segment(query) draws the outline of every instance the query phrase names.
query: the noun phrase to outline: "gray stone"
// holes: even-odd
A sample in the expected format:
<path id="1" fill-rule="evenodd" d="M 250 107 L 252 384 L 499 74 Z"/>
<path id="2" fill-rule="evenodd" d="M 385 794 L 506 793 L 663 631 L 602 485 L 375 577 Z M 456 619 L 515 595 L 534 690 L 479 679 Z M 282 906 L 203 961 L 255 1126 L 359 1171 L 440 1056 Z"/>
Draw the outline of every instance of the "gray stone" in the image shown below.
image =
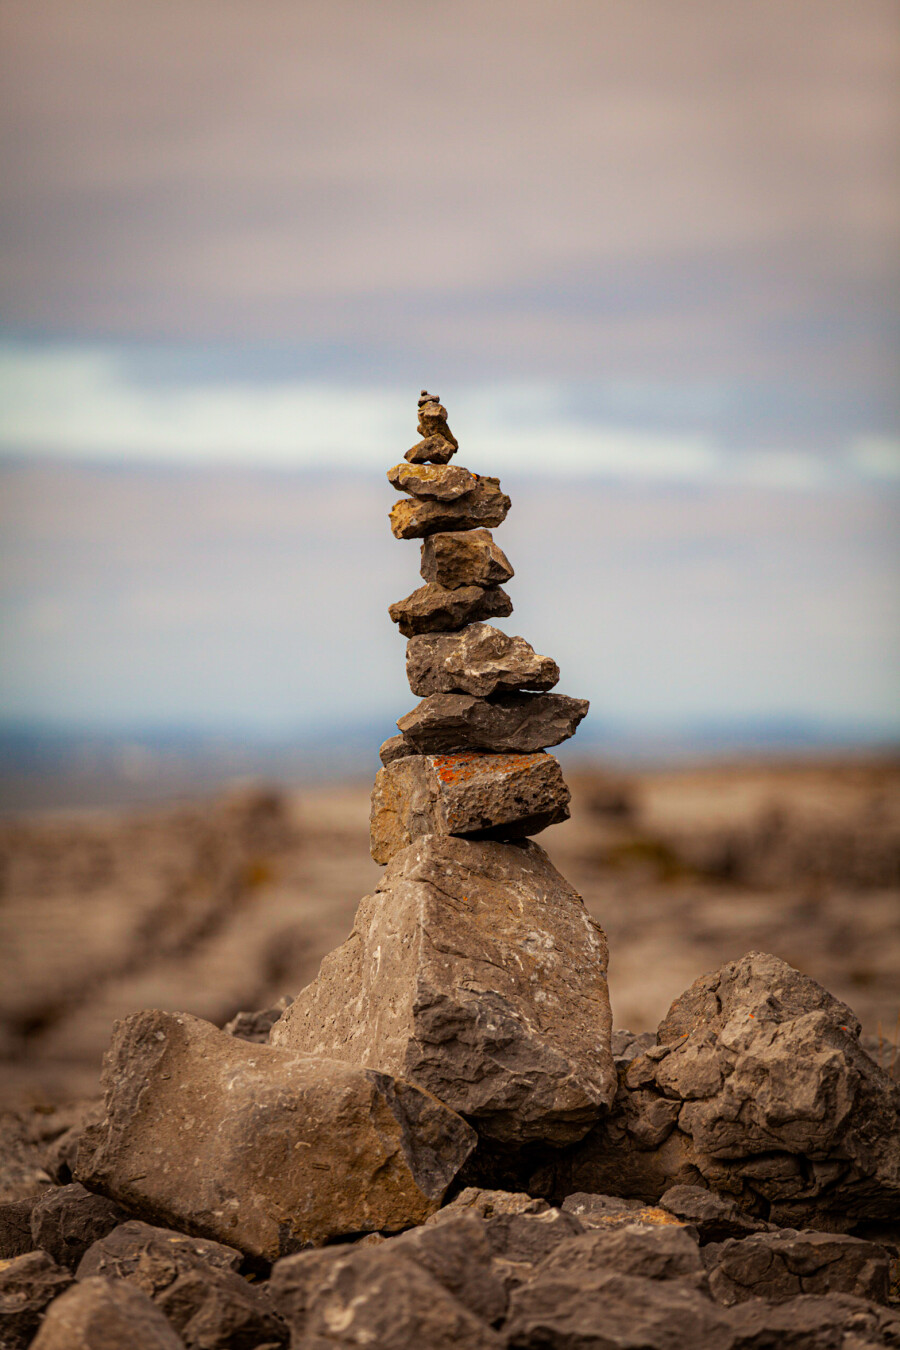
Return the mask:
<path id="1" fill-rule="evenodd" d="M 477 586 L 468 586 L 450 590 L 428 583 L 413 592 L 403 600 L 389 606 L 390 617 L 399 627 L 401 633 L 408 638 L 418 634 L 456 630 L 474 622 L 511 615 L 513 607 L 510 597 L 501 587 L 482 588 Z"/>
<path id="2" fill-rule="evenodd" d="M 389 763 L 378 772 L 373 789 L 370 822 L 370 850 L 375 861 L 383 864 L 422 835 L 448 835 L 507 840 L 528 837 L 568 818 L 570 795 L 557 761 L 550 755 L 494 755 L 471 752 L 442 756 L 414 756 Z"/>
<path id="3" fill-rule="evenodd" d="M 494 542 L 488 529 L 477 529 L 465 532 L 437 532 L 425 538 L 421 547 L 421 575 L 425 580 L 450 589 L 471 585 L 486 587 L 503 584 L 514 576 L 514 571 L 505 554 Z"/>
<path id="4" fill-rule="evenodd" d="M 165 1317 L 142 1291 L 125 1283 L 113 1283 L 101 1278 L 93 1278 L 76 1284 L 50 1305 L 37 1336 L 32 1344 L 32 1350 L 124 1350 L 127 1346 L 140 1350 L 185 1350 L 184 1343 Z"/>
<path id="5" fill-rule="evenodd" d="M 536 1269 L 562 1245 L 583 1233 L 583 1226 L 576 1217 L 555 1207 L 550 1207 L 538 1213 L 527 1212 L 499 1214 L 484 1221 L 484 1230 L 496 1271 L 502 1277 L 507 1290 L 511 1291 L 532 1278 Z"/>
<path id="6" fill-rule="evenodd" d="M 69 1270 L 59 1265 L 44 1251 L 31 1251 L 0 1261 L 0 1347 L 4 1350 L 25 1350 L 32 1342 L 47 1307 L 74 1282 Z"/>
<path id="7" fill-rule="evenodd" d="M 439 532 L 475 530 L 482 527 L 493 528 L 502 524 L 511 506 L 510 498 L 500 490 L 499 479 L 477 475 L 474 488 L 463 495 L 447 501 L 409 497 L 396 502 L 389 514 L 392 532 L 396 538 L 404 540 L 420 538 Z"/>
<path id="8" fill-rule="evenodd" d="M 377 1230 L 396 1231 L 422 1221 L 439 1206 L 448 1185 L 475 1144 L 474 1132 L 445 1106 L 417 1088 L 372 1070 L 256 1045 L 234 1038 L 193 1016 L 148 1010 L 118 1023 L 104 1064 L 107 1121 L 86 1131 L 78 1153 L 77 1172 L 85 1184 L 159 1224 L 232 1245 L 248 1255 L 265 1260 L 342 1235 Z"/>
<path id="9" fill-rule="evenodd" d="M 438 1226 L 426 1224 L 390 1240 L 390 1250 L 414 1261 L 425 1269 L 442 1287 L 475 1315 L 490 1325 L 496 1325 L 505 1315 L 507 1304 L 506 1284 L 495 1266 L 487 1226 L 475 1212 L 456 1213 Z"/>
<path id="10" fill-rule="evenodd" d="M 406 669 L 410 687 L 417 696 L 424 697 L 438 693 L 462 693 L 482 697 L 505 691 L 537 690 L 545 691 L 554 687 L 559 678 L 559 668 L 551 658 L 538 655 L 523 638 L 506 634 L 488 624 L 474 623 L 457 633 L 420 634 L 407 642 Z"/>
<path id="11" fill-rule="evenodd" d="M 384 767 L 400 759 L 407 758 L 417 753 L 414 748 L 406 741 L 402 735 L 398 734 L 384 741 L 379 749 L 379 756 Z"/>
<path id="12" fill-rule="evenodd" d="M 427 696 L 411 711 L 399 719 L 397 725 L 404 737 L 422 754 L 450 754 L 458 751 L 478 749 L 499 753 L 531 753 L 559 744 L 572 736 L 589 710 L 589 701 L 551 693 L 507 693 L 495 695 L 490 701 L 469 694 L 441 693 Z"/>
<path id="13" fill-rule="evenodd" d="M 432 463 L 442 465 L 448 463 L 455 453 L 458 447 L 455 439 L 449 440 L 445 437 L 440 435 L 431 435 L 419 441 L 406 452 L 405 458 L 408 462 L 416 464 Z"/>
<path id="14" fill-rule="evenodd" d="M 387 476 L 393 487 L 399 491 L 408 493 L 415 498 L 451 501 L 477 490 L 479 477 L 461 466 L 443 465 L 421 465 L 409 463 L 401 463 L 387 471 Z"/>
<path id="15" fill-rule="evenodd" d="M 868 1350 L 872 1347 L 895 1347 L 900 1345 L 900 1315 L 896 1312 L 848 1295 L 832 1294 L 825 1296 L 805 1295 L 774 1305 L 761 1300 L 750 1300 L 728 1311 L 730 1339 L 721 1343 L 724 1350 Z"/>
<path id="16" fill-rule="evenodd" d="M 731 1305 L 753 1298 L 781 1301 L 803 1294 L 843 1293 L 883 1303 L 887 1302 L 889 1281 L 889 1257 L 885 1249 L 873 1243 L 849 1236 L 813 1231 L 802 1232 L 784 1229 L 706 1245 L 703 1254 L 711 1292 L 720 1303 Z"/>
<path id="17" fill-rule="evenodd" d="M 22 1200 L 15 1200 L 0 1204 L 0 1260 L 7 1260 L 34 1250 L 35 1245 L 32 1239 L 30 1226 L 31 1212 L 40 1197 L 32 1196 Z"/>
<path id="18" fill-rule="evenodd" d="M 603 1111 L 616 1087 L 609 1049 L 610 1017 L 606 979 L 607 949 L 603 933 L 586 912 L 581 900 L 536 844 L 507 845 L 428 836 L 394 857 L 376 894 L 362 900 L 350 939 L 324 959 L 317 980 L 301 993 L 272 1032 L 273 1044 L 301 1053 L 333 1056 L 354 1064 L 371 1065 L 422 1086 L 468 1118 L 483 1135 L 504 1141 L 564 1143 L 580 1138 Z"/>
<path id="19" fill-rule="evenodd" d="M 539 1267 L 538 1274 L 555 1271 L 614 1272 L 654 1280 L 687 1280 L 696 1287 L 705 1290 L 707 1281 L 697 1242 L 679 1225 L 651 1225 L 634 1223 L 615 1227 L 595 1228 L 562 1242 L 550 1253 Z"/>
<path id="20" fill-rule="evenodd" d="M 58 1263 L 74 1269 L 90 1246 L 129 1217 L 114 1203 L 102 1196 L 93 1194 L 76 1182 L 48 1192 L 39 1199 L 31 1214 L 31 1231 L 34 1247 L 43 1249 Z"/>
<path id="21" fill-rule="evenodd" d="M 77 1269 L 77 1278 L 82 1279 L 97 1275 L 112 1279 L 131 1278 L 146 1263 L 155 1263 L 163 1256 L 177 1269 L 183 1271 L 199 1266 L 237 1273 L 243 1261 L 242 1252 L 226 1244 L 151 1225 L 139 1220 L 128 1220 L 98 1241 L 86 1252 Z"/>

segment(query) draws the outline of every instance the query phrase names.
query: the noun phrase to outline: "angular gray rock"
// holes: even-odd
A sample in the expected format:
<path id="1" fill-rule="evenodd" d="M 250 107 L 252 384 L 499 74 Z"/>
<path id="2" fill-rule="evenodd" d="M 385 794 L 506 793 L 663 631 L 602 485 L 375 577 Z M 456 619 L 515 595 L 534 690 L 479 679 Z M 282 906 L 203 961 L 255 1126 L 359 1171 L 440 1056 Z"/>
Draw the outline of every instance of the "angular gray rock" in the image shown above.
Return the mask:
<path id="1" fill-rule="evenodd" d="M 883 1247 L 851 1236 L 812 1231 L 802 1232 L 783 1229 L 707 1245 L 703 1250 L 703 1260 L 709 1275 L 709 1288 L 714 1298 L 727 1307 L 754 1297 L 779 1302 L 803 1294 L 843 1293 L 883 1303 L 887 1302 L 889 1282 L 889 1256 Z"/>
<path id="2" fill-rule="evenodd" d="M 463 693 L 485 698 L 498 692 L 529 690 L 546 691 L 552 689 L 559 680 L 559 668 L 551 658 L 539 655 L 522 637 L 508 635 L 486 623 L 474 623 L 457 633 L 420 634 L 407 642 L 406 671 L 412 693 L 422 697 L 440 693 Z"/>
<path id="3" fill-rule="evenodd" d="M 426 537 L 421 547 L 421 575 L 425 580 L 449 589 L 470 585 L 486 587 L 503 584 L 514 576 L 514 570 L 505 554 L 494 542 L 488 529 L 476 529 L 465 532 L 437 532 Z"/>
<path id="4" fill-rule="evenodd" d="M 113 1283 L 101 1278 L 93 1278 L 76 1284 L 51 1304 L 32 1346 L 32 1350 L 111 1350 L 129 1347 L 141 1350 L 185 1350 L 184 1342 L 145 1293 L 123 1282 Z"/>
<path id="5" fill-rule="evenodd" d="M 384 741 L 379 749 L 379 756 L 384 767 L 388 765 L 417 753 L 414 748 L 398 733 Z"/>
<path id="6" fill-rule="evenodd" d="M 419 465 L 402 462 L 387 471 L 387 476 L 392 485 L 399 491 L 408 493 L 415 498 L 451 501 L 477 490 L 480 478 L 461 466 L 441 465 Z"/>
<path id="7" fill-rule="evenodd" d="M 160 1224 L 237 1247 L 247 1255 L 270 1261 L 285 1253 L 351 1233 L 400 1230 L 423 1220 L 438 1207 L 450 1182 L 475 1144 L 474 1132 L 440 1102 L 408 1084 L 351 1064 L 291 1054 L 236 1039 L 193 1016 L 148 1010 L 118 1023 L 104 1065 L 107 1120 L 85 1132 L 75 1167 L 82 1182 Z"/>
<path id="8" fill-rule="evenodd" d="M 556 1181 L 561 1191 L 613 1191 L 655 1202 L 670 1186 L 699 1184 L 727 1194 L 752 1213 L 762 1211 L 781 1226 L 833 1228 L 859 1222 L 889 1220 L 900 1204 L 900 1089 L 859 1046 L 859 1026 L 851 1010 L 810 979 L 772 955 L 754 952 L 699 980 L 675 1002 L 658 1030 L 658 1044 L 620 1068 L 620 1086 L 612 1114 L 563 1162 Z"/>
<path id="9" fill-rule="evenodd" d="M 31 1231 L 34 1247 L 42 1249 L 60 1264 L 74 1269 L 90 1246 L 111 1231 L 129 1217 L 116 1205 L 103 1196 L 92 1194 L 76 1182 L 48 1192 L 39 1199 L 31 1214 Z"/>
<path id="10" fill-rule="evenodd" d="M 472 752 L 442 756 L 413 756 L 390 762 L 377 773 L 371 801 L 370 850 L 375 861 L 383 864 L 422 835 L 465 836 L 506 840 L 528 837 L 568 818 L 570 794 L 557 761 L 550 755 L 495 755 Z"/>
<path id="11" fill-rule="evenodd" d="M 537 1268 L 562 1245 L 583 1233 L 583 1226 L 576 1217 L 555 1207 L 550 1207 L 538 1213 L 528 1212 L 500 1214 L 484 1221 L 484 1230 L 495 1270 L 502 1278 L 507 1291 L 511 1291 L 532 1278 Z"/>
<path id="12" fill-rule="evenodd" d="M 607 950 L 604 935 L 579 898 L 536 844 L 507 845 L 428 836 L 394 857 L 376 893 L 361 902 L 350 939 L 324 959 L 317 980 L 301 992 L 271 1033 L 274 1046 L 378 1068 L 424 1087 L 474 1123 L 479 1133 L 504 1141 L 543 1141 L 558 1145 L 580 1138 L 604 1110 L 616 1088 L 609 1047 L 610 1015 L 606 980 Z"/>
<path id="13" fill-rule="evenodd" d="M 469 1311 L 489 1325 L 495 1325 L 506 1315 L 507 1295 L 505 1282 L 495 1266 L 487 1227 L 474 1212 L 453 1214 L 440 1225 L 427 1224 L 389 1240 L 388 1251 L 414 1261 L 421 1266 L 450 1294 L 466 1307 Z"/>
<path id="14" fill-rule="evenodd" d="M 389 607 L 389 614 L 393 622 L 398 624 L 401 633 L 408 638 L 420 633 L 441 632 L 455 630 L 474 622 L 511 615 L 513 608 L 511 599 L 501 587 L 482 588 L 473 585 L 450 590 L 428 583 Z"/>
<path id="15" fill-rule="evenodd" d="M 428 696 L 396 722 L 401 733 L 421 754 L 450 754 L 458 751 L 479 749 L 497 753 L 532 753 L 570 739 L 589 710 L 589 701 L 551 693 L 502 693 L 488 700 L 468 694 L 438 693 Z"/>
<path id="16" fill-rule="evenodd" d="M 69 1270 L 59 1265 L 43 1251 L 30 1251 L 0 1262 L 0 1347 L 4 1350 L 25 1350 L 32 1342 L 47 1307 L 73 1284 L 73 1276 Z"/>
<path id="17" fill-rule="evenodd" d="M 771 1225 L 740 1210 L 732 1199 L 705 1188 L 694 1186 L 680 1185 L 669 1188 L 660 1198 L 660 1207 L 684 1222 L 693 1225 L 702 1244 L 746 1237 L 757 1232 L 770 1231 Z"/>
<path id="18" fill-rule="evenodd" d="M 404 457 L 408 462 L 416 464 L 432 463 L 442 465 L 448 463 L 455 453 L 458 447 L 455 439 L 449 441 L 446 437 L 439 435 L 431 435 L 420 440 L 407 451 Z"/>
<path id="19" fill-rule="evenodd" d="M 392 532 L 396 538 L 405 540 L 421 538 L 437 532 L 474 530 L 482 527 L 493 528 L 502 524 L 511 506 L 510 498 L 500 490 L 499 479 L 478 475 L 473 489 L 455 499 L 446 501 L 409 497 L 396 502 L 389 513 Z"/>
<path id="20" fill-rule="evenodd" d="M 556 1246 L 538 1268 L 538 1275 L 551 1272 L 613 1272 L 654 1280 L 685 1280 L 705 1292 L 707 1281 L 697 1242 L 682 1228 L 676 1225 L 648 1225 L 637 1223 L 617 1227 L 597 1228 L 570 1238 Z"/>

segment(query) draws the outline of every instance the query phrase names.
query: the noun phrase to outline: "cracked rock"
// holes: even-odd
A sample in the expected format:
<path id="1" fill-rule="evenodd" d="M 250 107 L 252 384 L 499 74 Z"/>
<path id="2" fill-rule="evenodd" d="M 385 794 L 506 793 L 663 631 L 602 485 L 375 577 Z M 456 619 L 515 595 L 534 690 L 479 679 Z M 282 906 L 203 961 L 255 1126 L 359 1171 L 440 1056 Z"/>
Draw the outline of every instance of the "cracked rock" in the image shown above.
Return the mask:
<path id="1" fill-rule="evenodd" d="M 439 465 L 421 465 L 409 463 L 401 463 L 387 471 L 387 476 L 392 485 L 399 491 L 408 493 L 415 498 L 451 501 L 476 490 L 480 478 L 461 466 Z"/>
<path id="2" fill-rule="evenodd" d="M 589 710 L 589 701 L 551 693 L 502 693 L 489 700 L 468 694 L 434 693 L 426 697 L 410 712 L 397 720 L 398 729 L 419 753 L 431 755 L 478 749 L 499 753 L 532 753 L 570 739 Z"/>
<path id="3" fill-rule="evenodd" d="M 439 500 L 432 498 L 405 498 L 395 503 L 389 514 L 392 532 L 396 538 L 405 540 L 419 538 L 438 532 L 451 531 L 469 531 L 484 527 L 493 528 L 502 524 L 510 508 L 510 498 L 500 490 L 499 479 L 477 475 L 473 489 L 451 500 Z"/>
<path id="4" fill-rule="evenodd" d="M 487 587 L 504 583 L 514 577 L 514 570 L 505 554 L 494 541 L 488 529 L 476 529 L 464 532 L 435 533 L 426 537 L 421 547 L 421 575 L 425 580 L 450 589 L 468 585 Z"/>
<path id="5" fill-rule="evenodd" d="M 439 693 L 462 693 L 482 697 L 505 691 L 547 691 L 555 686 L 559 678 L 559 668 L 551 658 L 538 655 L 524 638 L 508 635 L 486 623 L 474 623 L 456 633 L 420 634 L 407 642 L 406 665 L 407 675 L 412 692 L 421 697 Z"/>
<path id="6" fill-rule="evenodd" d="M 459 629 L 470 623 L 510 615 L 513 609 L 511 599 L 501 587 L 466 586 L 451 590 L 429 583 L 413 592 L 403 600 L 389 606 L 390 617 L 403 635 L 409 638 L 422 633 L 441 632 Z"/>

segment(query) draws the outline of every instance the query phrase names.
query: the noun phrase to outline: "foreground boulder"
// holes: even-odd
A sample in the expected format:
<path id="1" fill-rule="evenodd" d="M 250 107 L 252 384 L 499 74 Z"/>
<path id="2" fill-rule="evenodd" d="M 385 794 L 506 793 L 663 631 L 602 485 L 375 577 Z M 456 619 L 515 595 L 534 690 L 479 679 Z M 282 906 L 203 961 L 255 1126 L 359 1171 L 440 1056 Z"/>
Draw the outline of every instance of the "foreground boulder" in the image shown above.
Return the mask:
<path id="1" fill-rule="evenodd" d="M 424 580 L 448 589 L 471 585 L 486 587 L 502 585 L 514 576 L 514 569 L 487 529 L 478 529 L 466 532 L 440 532 L 427 536 L 422 543 L 420 573 Z"/>
<path id="2" fill-rule="evenodd" d="M 141 1350 L 185 1350 L 184 1343 L 163 1315 L 142 1291 L 123 1283 L 114 1284 L 102 1278 L 94 1278 L 75 1285 L 51 1304 L 36 1338 L 32 1343 L 33 1350 L 111 1350 L 129 1347 Z"/>
<path id="3" fill-rule="evenodd" d="M 887 1302 L 889 1279 L 889 1257 L 885 1249 L 873 1243 L 840 1234 L 783 1229 L 705 1246 L 703 1254 L 711 1292 L 718 1301 L 728 1306 L 754 1297 L 778 1302 L 803 1294 L 844 1293 L 879 1302 Z"/>
<path id="4" fill-rule="evenodd" d="M 4 1350 L 24 1350 L 31 1344 L 47 1307 L 73 1284 L 72 1273 L 41 1251 L 31 1251 L 0 1263 L 0 1347 Z"/>
<path id="5" fill-rule="evenodd" d="M 442 632 L 460 629 L 468 624 L 497 617 L 507 617 L 512 613 L 513 607 L 509 595 L 500 587 L 463 586 L 452 590 L 430 583 L 413 591 L 408 597 L 389 606 L 390 617 L 398 626 L 401 633 L 408 638 L 421 633 Z"/>
<path id="6" fill-rule="evenodd" d="M 271 1032 L 272 1045 L 380 1069 L 426 1088 L 473 1122 L 481 1134 L 505 1141 L 542 1140 L 559 1145 L 580 1138 L 604 1110 L 616 1089 L 611 1056 L 606 939 L 578 896 L 534 842 L 515 845 L 426 836 L 392 858 L 377 892 L 361 902 L 350 939 L 323 961 L 317 980 L 300 994 Z"/>
<path id="7" fill-rule="evenodd" d="M 425 698 L 410 712 L 398 719 L 398 727 L 404 737 L 422 754 L 447 754 L 469 749 L 481 749 L 495 753 L 533 753 L 558 744 L 571 737 L 590 708 L 588 701 L 558 694 L 515 692 L 495 695 L 491 700 L 460 693 L 434 693 Z"/>
<path id="8" fill-rule="evenodd" d="M 415 1087 L 381 1073 L 330 1060 L 293 1055 L 236 1039 L 193 1016 L 148 1010 L 118 1023 L 104 1065 L 107 1117 L 103 1124 L 86 1130 L 75 1164 L 82 1183 L 157 1223 L 235 1246 L 246 1254 L 266 1260 L 349 1233 L 398 1230 L 420 1222 L 438 1207 L 448 1185 L 474 1146 L 474 1132 L 446 1106 Z"/>
<path id="9" fill-rule="evenodd" d="M 657 1044 L 621 1064 L 619 1090 L 613 1112 L 564 1162 L 557 1179 L 560 1191 L 612 1191 L 654 1202 L 671 1186 L 698 1184 L 729 1195 L 747 1209 L 784 1226 L 831 1228 L 894 1218 L 900 1204 L 900 1088 L 860 1048 L 858 1024 L 851 1010 L 810 979 L 774 956 L 754 952 L 697 981 L 672 1006 L 657 1035 Z"/>
<path id="10" fill-rule="evenodd" d="M 559 668 L 552 659 L 537 654 L 523 638 L 506 634 L 491 625 L 480 623 L 471 625 L 456 634 L 424 634 L 411 638 L 407 644 L 406 669 L 411 691 L 421 697 L 439 693 L 462 693 L 484 697 L 500 692 L 525 689 L 545 691 L 553 688 L 559 679 Z"/>
<path id="11" fill-rule="evenodd" d="M 517 755 L 483 754 L 475 752 L 436 756 L 397 756 L 395 746 L 381 748 L 392 756 L 375 778 L 370 817 L 370 849 L 375 861 L 383 864 L 422 835 L 471 835 L 481 838 L 515 839 L 529 836 L 568 818 L 570 794 L 556 758 L 545 754 Z"/>

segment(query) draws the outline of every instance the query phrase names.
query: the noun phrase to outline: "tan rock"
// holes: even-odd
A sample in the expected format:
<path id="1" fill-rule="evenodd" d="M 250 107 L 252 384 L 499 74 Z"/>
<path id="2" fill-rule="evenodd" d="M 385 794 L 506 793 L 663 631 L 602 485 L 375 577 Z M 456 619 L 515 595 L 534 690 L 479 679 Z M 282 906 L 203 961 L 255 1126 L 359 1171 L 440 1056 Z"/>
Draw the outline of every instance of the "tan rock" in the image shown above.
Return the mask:
<path id="1" fill-rule="evenodd" d="M 376 893 L 362 900 L 350 939 L 324 959 L 317 980 L 301 993 L 272 1031 L 273 1044 L 310 1054 L 323 1054 L 401 1075 L 435 1093 L 474 1123 L 481 1134 L 505 1141 L 543 1140 L 558 1145 L 579 1139 L 611 1102 L 617 1084 L 610 1051 L 610 1013 L 606 982 L 607 950 L 604 934 L 587 913 L 580 898 L 534 842 L 515 845 L 433 837 L 425 837 L 393 858 Z"/>
<path id="2" fill-rule="evenodd" d="M 472 585 L 487 587 L 504 583 L 513 577 L 514 570 L 504 552 L 495 544 L 487 528 L 456 532 L 439 532 L 426 537 L 421 547 L 421 574 L 424 579 L 449 589 Z"/>
<path id="3" fill-rule="evenodd" d="M 387 471 L 387 478 L 398 491 L 405 492 L 417 498 L 451 501 L 475 490 L 479 481 L 478 477 L 461 466 L 421 465 L 402 463 Z"/>
<path id="4" fill-rule="evenodd" d="M 51 1303 L 31 1350 L 110 1350 L 133 1346 L 135 1350 L 185 1350 L 184 1342 L 146 1294 L 125 1282 L 112 1283 L 100 1277 L 93 1277 L 75 1285 Z"/>
<path id="5" fill-rule="evenodd" d="M 420 1222 L 438 1207 L 446 1188 L 474 1145 L 473 1131 L 441 1103 L 411 1085 L 343 1062 L 295 1055 L 240 1040 L 193 1016 L 148 1010 L 118 1022 L 104 1068 L 107 1120 L 85 1132 L 76 1163 L 79 1180 L 151 1221 L 234 1246 L 249 1255 L 266 1260 L 349 1233 L 399 1230 Z"/>
<path id="6" fill-rule="evenodd" d="M 427 584 L 389 607 L 389 614 L 404 636 L 411 637 L 419 633 L 453 631 L 473 622 L 492 618 L 507 617 L 513 610 L 511 599 L 500 586 L 485 588 L 470 586 L 449 590 L 431 584 Z"/>
<path id="7" fill-rule="evenodd" d="M 421 753 L 440 754 L 475 749 L 497 752 L 530 753 L 561 743 L 572 736 L 589 709 L 589 701 L 557 694 L 512 692 L 495 695 L 491 700 L 460 693 L 433 693 L 426 697 L 410 712 L 399 719 L 397 725 L 404 737 Z"/>
<path id="8" fill-rule="evenodd" d="M 447 410 L 440 402 L 437 396 L 433 396 L 426 401 L 419 401 L 417 430 L 423 438 L 438 436 L 452 444 L 454 449 L 458 448 L 458 443 L 449 428 L 447 421 Z"/>
<path id="9" fill-rule="evenodd" d="M 375 861 L 383 864 L 423 834 L 469 836 L 507 840 L 527 837 L 568 818 L 570 794 L 557 761 L 550 755 L 496 755 L 467 752 L 453 755 L 431 756 L 417 755 L 391 761 L 378 772 L 372 796 L 370 823 L 370 848 Z"/>
<path id="10" fill-rule="evenodd" d="M 432 499 L 405 498 L 395 503 L 389 514 L 392 532 L 397 539 L 421 538 L 440 531 L 468 531 L 482 527 L 492 528 L 501 525 L 511 506 L 510 498 L 500 490 L 499 479 L 477 476 L 474 488 L 452 500 L 440 501 Z"/>
<path id="11" fill-rule="evenodd" d="M 406 656 L 407 675 L 412 692 L 422 697 L 437 693 L 458 692 L 483 697 L 502 691 L 529 690 L 550 690 L 559 680 L 559 666 L 550 658 L 536 654 L 531 646 L 521 637 L 511 636 L 488 624 L 474 623 L 454 634 L 439 633 L 418 635 L 408 640 Z"/>
<path id="12" fill-rule="evenodd" d="M 455 439 L 448 439 L 440 435 L 431 435 L 419 441 L 407 451 L 404 457 L 409 462 L 417 464 L 427 463 L 444 464 L 448 463 L 455 453 L 458 447 Z"/>

